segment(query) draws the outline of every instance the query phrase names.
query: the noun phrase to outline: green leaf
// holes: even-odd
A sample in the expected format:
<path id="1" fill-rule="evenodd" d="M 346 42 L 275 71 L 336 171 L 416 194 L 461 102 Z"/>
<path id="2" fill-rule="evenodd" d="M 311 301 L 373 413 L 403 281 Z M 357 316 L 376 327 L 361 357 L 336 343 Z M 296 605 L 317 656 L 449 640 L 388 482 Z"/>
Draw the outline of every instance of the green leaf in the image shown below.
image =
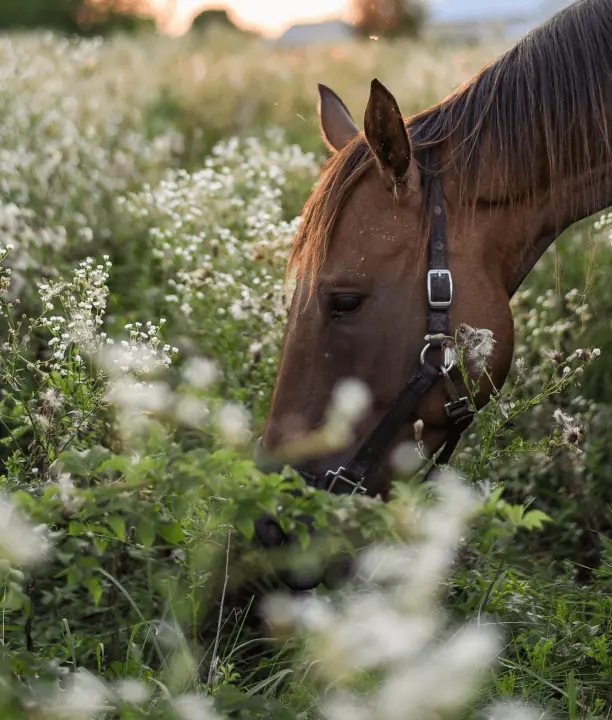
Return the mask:
<path id="1" fill-rule="evenodd" d="M 118 538 L 122 541 L 126 540 L 125 522 L 125 518 L 121 516 L 115 515 L 109 517 L 106 521 L 108 525 L 114 532 L 117 538 Z"/>
<path id="2" fill-rule="evenodd" d="M 73 535 L 78 536 L 86 534 L 88 528 L 80 522 L 74 521 L 70 521 L 68 528 L 69 535 Z"/>
<path id="3" fill-rule="evenodd" d="M 158 526 L 158 533 L 168 542 L 174 544 L 179 544 L 184 541 L 184 533 L 180 524 L 177 521 Z"/>
<path id="4" fill-rule="evenodd" d="M 156 534 L 154 525 L 148 520 L 141 520 L 137 525 L 137 536 L 141 544 L 146 548 L 150 548 L 153 544 L 155 540 Z"/>
<path id="5" fill-rule="evenodd" d="M 96 444 L 86 452 L 86 458 L 87 466 L 91 472 L 95 472 L 100 469 L 104 461 L 108 459 L 111 453 L 108 449 Z"/>
<path id="6" fill-rule="evenodd" d="M 0 605 L 4 610 L 20 610 L 23 608 L 28 606 L 29 599 L 16 583 L 12 582 L 8 584 Z"/>
<path id="7" fill-rule="evenodd" d="M 539 510 L 533 510 L 526 513 L 523 518 L 521 523 L 527 530 L 537 529 L 541 529 L 545 522 L 552 522 L 551 518 L 545 513 Z"/>
<path id="8" fill-rule="evenodd" d="M 83 476 L 88 475 L 88 465 L 83 454 L 75 451 L 71 451 L 62 454 L 59 459 L 61 465 L 62 471 L 72 475 Z"/>
<path id="9" fill-rule="evenodd" d="M 512 524 L 516 527 L 518 527 L 522 525 L 524 509 L 524 505 L 519 505 L 505 504 L 503 507 L 503 513 Z"/>
<path id="10" fill-rule="evenodd" d="M 103 592 L 102 585 L 98 577 L 91 577 L 84 581 L 85 587 L 90 591 L 96 607 L 98 607 L 102 598 Z"/>
<path id="11" fill-rule="evenodd" d="M 95 547 L 99 554 L 103 554 L 106 550 L 108 546 L 108 541 L 100 537 L 94 536 L 93 543 Z"/>
<path id="12" fill-rule="evenodd" d="M 253 539 L 254 533 L 254 522 L 252 518 L 248 517 L 241 517 L 236 519 L 235 524 L 237 529 L 249 540 Z"/>

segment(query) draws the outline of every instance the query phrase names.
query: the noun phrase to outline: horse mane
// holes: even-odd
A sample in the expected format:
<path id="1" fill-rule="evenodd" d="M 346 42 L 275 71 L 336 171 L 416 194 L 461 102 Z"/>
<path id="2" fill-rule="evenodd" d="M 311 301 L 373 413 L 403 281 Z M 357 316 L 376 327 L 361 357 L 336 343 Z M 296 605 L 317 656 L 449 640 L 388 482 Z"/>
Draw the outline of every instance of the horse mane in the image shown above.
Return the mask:
<path id="1" fill-rule="evenodd" d="M 578 177 L 599 166 L 609 165 L 612 160 L 612 146 L 608 120 L 612 66 L 612 0 L 580 0 L 529 33 L 510 50 L 437 105 L 405 120 L 417 163 L 430 149 L 446 145 L 450 151 L 450 162 L 459 176 L 463 197 L 476 201 L 482 156 L 488 150 L 495 165 L 496 187 L 499 202 L 511 201 L 514 194 L 535 193 L 538 188 L 549 187 L 554 198 L 554 186 L 569 177 Z M 344 202 L 356 183 L 375 162 L 364 135 L 360 134 L 325 163 L 317 186 L 304 207 L 301 223 L 289 259 L 289 271 L 297 267 L 300 275 L 310 272 L 315 279 L 324 261 L 331 233 Z M 583 193 L 594 192 L 593 182 L 585 181 Z"/>

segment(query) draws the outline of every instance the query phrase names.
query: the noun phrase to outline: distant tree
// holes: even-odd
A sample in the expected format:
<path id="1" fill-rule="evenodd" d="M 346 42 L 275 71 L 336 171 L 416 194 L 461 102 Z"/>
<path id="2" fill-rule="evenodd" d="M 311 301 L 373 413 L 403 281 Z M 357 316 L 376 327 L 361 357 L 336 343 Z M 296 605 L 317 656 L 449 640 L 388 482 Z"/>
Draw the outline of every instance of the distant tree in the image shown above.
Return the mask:
<path id="1" fill-rule="evenodd" d="M 119 30 L 130 32 L 155 25 L 152 18 L 145 18 L 137 13 L 142 4 L 135 0 L 109 0 L 105 2 L 89 0 L 0 0 L 0 30 L 9 30 L 47 28 L 66 33 L 93 34 L 106 34 Z"/>
<path id="2" fill-rule="evenodd" d="M 232 20 L 227 10 L 223 9 L 210 9 L 203 11 L 197 15 L 192 24 L 192 29 L 198 31 L 205 31 L 212 27 L 220 27 L 237 31 L 241 31 Z"/>
<path id="3" fill-rule="evenodd" d="M 394 36 L 403 35 L 414 36 L 418 35 L 422 28 L 426 14 L 423 0 L 351 0 L 355 28 L 358 34 L 365 36 L 377 35 L 386 36 Z"/>

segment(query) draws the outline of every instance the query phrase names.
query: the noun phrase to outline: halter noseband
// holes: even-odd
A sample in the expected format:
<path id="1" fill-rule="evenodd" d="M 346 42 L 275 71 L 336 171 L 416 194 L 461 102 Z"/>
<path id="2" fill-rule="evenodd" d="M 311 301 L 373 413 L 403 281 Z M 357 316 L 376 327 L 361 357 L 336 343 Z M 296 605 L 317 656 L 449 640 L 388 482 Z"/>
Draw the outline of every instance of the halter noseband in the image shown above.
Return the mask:
<path id="1" fill-rule="evenodd" d="M 376 466 L 393 441 L 400 429 L 413 415 L 422 399 L 441 377 L 450 400 L 444 405 L 448 423 L 448 432 L 444 448 L 436 459 L 436 463 L 445 464 L 449 461 L 464 431 L 471 422 L 473 414 L 470 409 L 468 399 L 460 396 L 449 374 L 454 366 L 454 360 L 446 345 L 450 332 L 449 312 L 453 298 L 453 281 L 448 261 L 448 245 L 445 206 L 442 185 L 435 152 L 430 150 L 423 166 L 425 172 L 429 172 L 427 197 L 429 201 L 429 266 L 427 276 L 428 320 L 424 346 L 420 354 L 419 365 L 413 376 L 385 415 L 348 464 L 320 475 L 301 471 L 306 484 L 317 489 L 349 494 L 373 494 L 372 479 Z M 439 365 L 430 363 L 428 357 L 430 352 L 438 350 L 442 360 Z"/>

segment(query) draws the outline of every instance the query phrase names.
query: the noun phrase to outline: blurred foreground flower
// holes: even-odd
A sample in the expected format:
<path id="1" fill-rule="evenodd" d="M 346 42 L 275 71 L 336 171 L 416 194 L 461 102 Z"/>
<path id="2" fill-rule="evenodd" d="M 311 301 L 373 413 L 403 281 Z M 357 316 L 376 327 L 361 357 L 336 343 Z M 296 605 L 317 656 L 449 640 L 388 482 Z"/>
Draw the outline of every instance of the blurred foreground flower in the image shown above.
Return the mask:
<path id="1" fill-rule="evenodd" d="M 189 358 L 183 370 L 183 377 L 192 386 L 199 389 L 206 389 L 218 379 L 219 373 L 215 363 L 207 359 L 199 357 Z"/>
<path id="2" fill-rule="evenodd" d="M 214 710 L 210 701 L 201 696 L 191 693 L 183 696 L 176 701 L 175 706 L 181 720 L 213 720 L 220 717 Z"/>
<path id="3" fill-rule="evenodd" d="M 57 690 L 54 696 L 50 698 L 43 710 L 43 717 L 48 718 L 72 720 L 89 720 L 93 717 L 98 716 L 105 711 L 111 710 L 114 699 L 114 694 L 108 685 L 103 681 L 84 669 L 79 669 L 67 677 L 65 688 Z"/>
<path id="4" fill-rule="evenodd" d="M 219 411 L 217 420 L 222 439 L 225 444 L 232 446 L 242 445 L 249 441 L 250 437 L 250 416 L 244 407 L 236 403 L 226 403 Z"/>
<path id="5" fill-rule="evenodd" d="M 46 559 L 50 550 L 51 546 L 47 536 L 48 528 L 44 525 L 35 527 L 22 518 L 19 512 L 15 507 L 10 497 L 5 495 L 0 497 L 0 556 L 18 565 L 34 565 Z"/>
<path id="6" fill-rule="evenodd" d="M 428 720 L 441 717 L 459 717 L 501 648 L 499 633 L 493 625 L 468 624 L 459 628 L 445 629 L 445 615 L 436 600 L 469 518 L 477 508 L 479 499 L 453 472 L 445 471 L 435 486 L 440 500 L 435 506 L 422 508 L 405 521 L 411 526 L 414 542 L 396 546 L 372 548 L 359 562 L 358 589 L 339 593 L 337 608 L 322 598 L 274 596 L 268 599 L 267 612 L 272 628 L 286 632 L 291 628 L 304 636 L 308 653 L 315 662 L 311 671 L 328 686 L 321 709 L 328 720 Z M 378 680 L 370 694 L 365 694 L 361 682 L 365 673 L 375 672 Z"/>

